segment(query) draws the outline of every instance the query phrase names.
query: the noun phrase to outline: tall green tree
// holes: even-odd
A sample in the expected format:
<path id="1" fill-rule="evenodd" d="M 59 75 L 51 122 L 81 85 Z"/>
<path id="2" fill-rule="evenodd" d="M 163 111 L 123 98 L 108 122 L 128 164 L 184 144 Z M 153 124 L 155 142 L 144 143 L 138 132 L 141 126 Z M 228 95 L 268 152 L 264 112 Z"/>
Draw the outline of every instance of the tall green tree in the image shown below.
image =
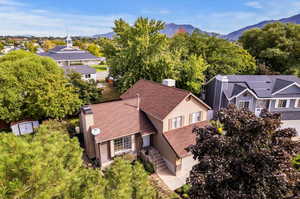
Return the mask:
<path id="1" fill-rule="evenodd" d="M 140 17 L 135 22 L 133 26 L 131 26 L 123 20 L 121 19 L 115 21 L 115 26 L 113 29 L 116 34 L 112 42 L 109 41 L 103 42 L 103 48 L 107 62 L 110 67 L 110 75 L 116 80 L 118 88 L 123 93 L 137 81 L 142 78 L 159 82 L 166 77 L 173 78 L 173 71 L 175 64 L 168 48 L 167 37 L 159 32 L 165 27 L 163 22 Z"/>
<path id="2" fill-rule="evenodd" d="M 275 72 L 280 72 L 280 73 L 300 75 L 300 25 L 290 23 L 286 24 L 277 22 L 278 23 L 269 24 L 265 26 L 261 29 L 257 28 L 246 31 L 240 38 L 239 41 L 243 46 L 247 50 L 255 57 L 260 64 L 264 64 L 271 68 Z"/>
<path id="3" fill-rule="evenodd" d="M 216 37 L 209 36 L 198 31 L 194 31 L 191 35 L 187 33 L 180 33 L 175 35 L 170 41 L 170 48 L 173 53 L 179 52 L 181 60 L 185 60 L 192 56 L 201 56 L 205 61 L 208 65 L 204 73 L 207 81 L 208 80 L 218 74 L 254 74 L 256 71 L 256 63 L 254 58 L 245 50 L 241 47 L 236 44 L 230 42 Z"/>
<path id="4" fill-rule="evenodd" d="M 98 88 L 97 87 L 97 83 L 96 81 L 92 79 L 88 81 L 86 81 L 82 80 L 81 75 L 81 74 L 74 72 L 72 72 L 67 75 L 71 84 L 76 88 L 76 93 L 78 93 L 79 97 L 85 105 L 90 104 L 100 103 L 101 101 L 101 97 L 102 89 Z"/>
<path id="5" fill-rule="evenodd" d="M 192 55 L 187 58 L 188 59 L 180 62 L 183 64 L 178 66 L 177 69 L 179 73 L 177 80 L 177 86 L 180 88 L 188 90 L 194 93 L 200 93 L 201 89 L 202 86 L 206 79 L 204 73 L 207 69 L 208 65 L 207 62 L 200 56 Z"/>
<path id="6" fill-rule="evenodd" d="M 16 136 L 10 133 L 0 133 L 0 197 L 8 199 L 24 198 L 39 199 L 71 198 L 76 199 L 104 199 L 104 191 L 106 183 L 99 170 L 90 169 L 83 167 L 82 150 L 76 138 L 70 139 L 66 131 L 62 129 L 59 122 L 51 121 L 42 125 L 34 135 Z"/>
<path id="7" fill-rule="evenodd" d="M 144 168 L 142 164 L 138 162 L 136 162 L 133 166 L 132 182 L 133 186 L 133 193 L 132 198 L 135 199 L 153 199 L 156 197 L 155 192 L 155 191 L 149 181 L 148 175 Z"/>
<path id="8" fill-rule="evenodd" d="M 97 44 L 91 43 L 90 45 L 89 43 L 87 50 L 92 54 L 98 57 L 104 56 L 103 55 L 100 48 Z"/>
<path id="9" fill-rule="evenodd" d="M 129 161 L 125 160 L 121 158 L 116 158 L 109 169 L 106 172 L 106 177 L 108 182 L 106 192 L 106 198 L 115 199 L 130 199 L 132 198 L 133 188 L 131 178 L 132 180 L 132 167 Z"/>
<path id="10" fill-rule="evenodd" d="M 106 194 L 106 198 L 113 199 L 156 199 L 156 193 L 149 180 L 148 175 L 144 168 L 142 164 L 138 162 L 131 163 L 130 161 L 123 158 L 117 157 L 114 161 L 110 167 L 109 167 L 105 173 L 105 178 L 107 179 Z"/>
<path id="11" fill-rule="evenodd" d="M 82 103 L 75 89 L 68 81 L 65 77 L 63 71 L 51 58 L 41 57 L 31 53 L 19 50 L 21 51 L 14 51 L 0 58 L 0 81 L 1 85 L 0 90 L 0 119 L 4 120 L 8 122 L 15 121 L 26 118 L 38 119 L 49 118 L 63 118 L 68 115 L 74 114 L 78 110 Z"/>
<path id="12" fill-rule="evenodd" d="M 299 198 L 300 194 L 300 172 L 293 168 L 292 169 L 291 160 L 299 150 L 299 143 L 292 142 L 291 137 L 296 135 L 295 129 L 279 129 L 281 123 L 280 114 L 262 113 L 261 117 L 256 117 L 255 114 L 247 110 L 240 110 L 231 105 L 228 109 L 223 109 L 217 114 L 219 120 L 223 125 L 223 131 L 212 126 L 204 128 L 196 128 L 193 132 L 197 134 L 196 144 L 190 148 L 192 153 L 199 163 L 192 168 L 188 182 L 191 186 L 190 195 L 191 198 L 231 199 L 256 199 L 260 198 L 277 199 Z"/>

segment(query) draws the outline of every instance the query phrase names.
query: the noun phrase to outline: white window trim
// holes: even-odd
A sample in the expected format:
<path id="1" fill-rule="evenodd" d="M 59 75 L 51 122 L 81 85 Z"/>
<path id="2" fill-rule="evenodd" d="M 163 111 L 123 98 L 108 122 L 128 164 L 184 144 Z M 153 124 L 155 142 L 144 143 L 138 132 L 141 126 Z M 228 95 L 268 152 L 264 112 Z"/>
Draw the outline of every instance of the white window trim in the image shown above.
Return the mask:
<path id="1" fill-rule="evenodd" d="M 296 99 L 295 100 L 294 108 L 300 108 L 300 107 L 297 106 L 298 102 L 299 104 L 300 98 L 298 98 Z"/>
<path id="2" fill-rule="evenodd" d="M 191 113 L 191 119 L 190 124 L 192 124 L 202 121 L 202 111 L 197 111 L 199 112 L 195 112 Z M 197 113 L 201 114 L 199 115 L 200 119 L 199 121 L 193 121 L 195 113 L 196 115 Z"/>
<path id="3" fill-rule="evenodd" d="M 183 116 L 178 116 L 171 119 L 171 129 L 175 129 L 180 128 L 183 126 L 183 121 L 184 123 L 183 118 Z M 176 124 L 176 126 L 175 128 L 174 121 L 175 119 L 176 121 L 177 126 Z M 177 124 L 178 121 L 179 121 L 179 124 Z M 180 122 L 179 119 L 179 117 L 180 118 Z"/>
<path id="4" fill-rule="evenodd" d="M 249 107 L 248 108 L 250 111 L 250 108 L 252 104 L 251 105 L 251 100 L 240 100 L 238 101 L 237 101 L 236 105 L 239 109 L 240 107 L 239 106 L 240 102 L 249 102 Z"/>
<path id="5" fill-rule="evenodd" d="M 133 151 L 134 151 L 134 142 L 133 144 L 134 139 L 133 137 L 135 136 L 123 136 L 125 137 L 116 138 L 118 139 L 122 138 L 123 139 L 126 137 L 130 137 L 131 141 L 131 148 L 117 151 L 116 152 L 115 147 L 114 143 L 115 145 L 114 141 L 117 139 L 111 140 L 113 141 L 114 155 L 119 155 Z"/>
<path id="6" fill-rule="evenodd" d="M 280 99 L 276 99 L 275 108 L 278 109 L 288 109 L 290 106 L 290 100 L 292 99 L 282 98 Z M 287 100 L 286 107 L 278 107 L 279 101 L 280 100 Z"/>

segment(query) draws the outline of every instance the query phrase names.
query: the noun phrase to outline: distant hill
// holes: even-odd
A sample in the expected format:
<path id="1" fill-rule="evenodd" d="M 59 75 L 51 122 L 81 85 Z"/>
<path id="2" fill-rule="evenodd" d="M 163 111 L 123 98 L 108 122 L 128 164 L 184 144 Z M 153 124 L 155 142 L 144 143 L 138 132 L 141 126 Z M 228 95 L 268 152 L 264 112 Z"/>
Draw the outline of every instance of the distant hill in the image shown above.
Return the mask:
<path id="1" fill-rule="evenodd" d="M 223 38 L 231 41 L 235 41 L 238 40 L 241 35 L 242 35 L 244 31 L 254 28 L 261 28 L 268 24 L 276 22 L 289 23 L 293 23 L 300 24 L 300 14 L 287 18 L 285 18 L 278 20 L 272 20 L 264 21 L 254 25 L 248 26 L 244 28 L 238 30 L 228 34 L 229 35 L 225 35 L 221 37 Z"/>
<path id="2" fill-rule="evenodd" d="M 217 36 L 220 35 L 216 33 L 206 32 L 201 30 L 191 25 L 187 24 L 182 24 L 168 23 L 170 24 L 166 24 L 164 29 L 160 32 L 164 34 L 165 34 L 169 37 L 171 37 L 175 34 L 179 32 L 186 32 L 191 34 L 196 29 L 203 33 L 213 36 Z M 99 34 L 92 36 L 95 38 L 103 38 L 101 37 L 107 38 L 111 38 L 116 34 L 113 32 L 108 32 L 110 33 L 103 34 Z"/>

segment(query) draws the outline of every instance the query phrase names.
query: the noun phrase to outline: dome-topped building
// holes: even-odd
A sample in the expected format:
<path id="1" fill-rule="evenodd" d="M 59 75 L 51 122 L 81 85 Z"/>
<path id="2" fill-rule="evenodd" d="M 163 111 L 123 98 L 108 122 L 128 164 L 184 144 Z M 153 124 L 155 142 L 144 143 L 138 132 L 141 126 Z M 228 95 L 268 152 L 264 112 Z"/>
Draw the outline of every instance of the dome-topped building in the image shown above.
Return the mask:
<path id="1" fill-rule="evenodd" d="M 79 65 L 90 65 L 99 64 L 100 62 L 105 60 L 105 58 L 101 57 L 97 57 L 91 54 L 90 52 L 73 47 L 72 37 L 69 34 L 66 38 L 66 45 L 59 45 L 52 49 L 51 49 L 47 52 L 39 53 L 40 56 L 47 56 L 55 60 L 58 64 L 62 66 Z"/>
<path id="2" fill-rule="evenodd" d="M 92 79 L 96 81 L 97 77 L 96 76 L 96 69 L 92 68 L 91 65 L 98 65 L 100 62 L 105 60 L 105 58 L 101 57 L 97 57 L 93 55 L 90 52 L 74 47 L 73 46 L 72 38 L 69 34 L 66 38 L 66 45 L 59 45 L 51 49 L 47 52 L 39 53 L 40 56 L 46 56 L 51 58 L 55 60 L 65 71 L 65 73 L 76 72 L 80 73 L 82 75 L 82 79 L 84 80 L 88 80 Z"/>

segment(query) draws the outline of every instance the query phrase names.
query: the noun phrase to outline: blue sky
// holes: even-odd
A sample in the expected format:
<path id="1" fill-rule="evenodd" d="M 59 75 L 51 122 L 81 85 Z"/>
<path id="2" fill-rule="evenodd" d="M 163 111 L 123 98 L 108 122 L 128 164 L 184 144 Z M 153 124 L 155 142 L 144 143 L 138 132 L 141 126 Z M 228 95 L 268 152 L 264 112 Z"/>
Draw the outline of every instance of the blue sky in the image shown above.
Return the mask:
<path id="1" fill-rule="evenodd" d="M 28 34 L 40 36 L 65 36 L 67 33 L 73 35 L 92 35 L 102 33 L 110 32 L 115 19 L 122 18 L 132 24 L 137 17 L 142 16 L 162 20 L 168 23 L 172 22 L 180 24 L 191 24 L 203 30 L 225 34 L 246 26 L 251 25 L 264 20 L 275 19 L 292 16 L 296 14 L 300 14 L 300 0 L 197 0 L 108 0 L 104 1 L 100 0 L 0 0 L 0 35 L 7 35 Z"/>

